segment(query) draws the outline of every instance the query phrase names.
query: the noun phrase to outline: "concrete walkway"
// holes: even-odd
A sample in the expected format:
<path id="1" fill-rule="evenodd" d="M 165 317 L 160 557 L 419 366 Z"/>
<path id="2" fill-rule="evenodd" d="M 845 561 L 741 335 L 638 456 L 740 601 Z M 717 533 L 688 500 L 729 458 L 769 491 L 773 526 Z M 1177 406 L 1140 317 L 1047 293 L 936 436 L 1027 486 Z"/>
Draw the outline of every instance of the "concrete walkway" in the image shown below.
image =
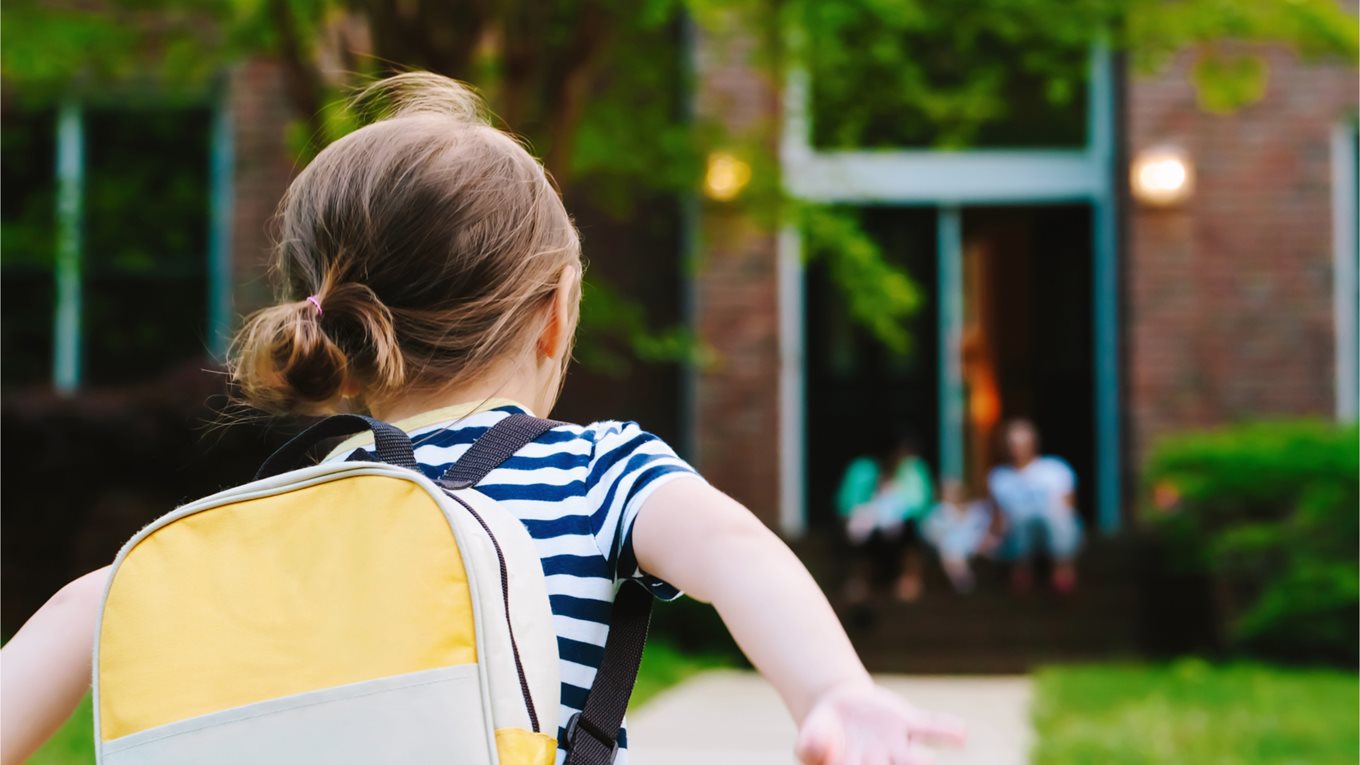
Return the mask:
<path id="1" fill-rule="evenodd" d="M 775 691 L 755 673 L 724 670 L 703 673 L 657 696 L 629 718 L 630 761 L 636 765 L 786 765 L 797 762 L 792 753 L 796 731 Z M 963 750 L 937 750 L 938 765 L 1026 765 L 1034 736 L 1029 721 L 1030 683 L 1025 677 L 917 677 L 881 675 L 879 681 L 923 708 L 954 714 L 968 721 L 969 745 Z"/>

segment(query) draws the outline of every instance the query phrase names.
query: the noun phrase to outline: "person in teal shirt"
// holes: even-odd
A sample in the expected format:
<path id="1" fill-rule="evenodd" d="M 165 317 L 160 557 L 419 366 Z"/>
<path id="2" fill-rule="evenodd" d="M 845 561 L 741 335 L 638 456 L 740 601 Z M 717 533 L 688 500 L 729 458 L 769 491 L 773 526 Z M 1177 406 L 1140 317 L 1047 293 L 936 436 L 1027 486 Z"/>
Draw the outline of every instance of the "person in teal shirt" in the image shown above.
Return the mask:
<path id="1" fill-rule="evenodd" d="M 929 468 L 919 455 L 912 439 L 905 437 L 883 458 L 859 456 L 847 466 L 836 496 L 837 510 L 845 525 L 848 540 L 858 553 L 859 558 L 847 583 L 847 595 L 853 601 L 863 601 L 869 594 L 872 584 L 893 583 L 896 597 L 909 601 L 917 599 L 922 591 L 922 557 L 918 527 L 933 505 L 934 489 Z M 871 579 L 865 568 L 874 570 Z"/>
<path id="2" fill-rule="evenodd" d="M 842 520 L 848 521 L 858 509 L 870 503 L 878 492 L 880 481 L 880 465 L 878 459 L 868 455 L 855 458 L 847 467 L 836 495 L 837 511 Z"/>

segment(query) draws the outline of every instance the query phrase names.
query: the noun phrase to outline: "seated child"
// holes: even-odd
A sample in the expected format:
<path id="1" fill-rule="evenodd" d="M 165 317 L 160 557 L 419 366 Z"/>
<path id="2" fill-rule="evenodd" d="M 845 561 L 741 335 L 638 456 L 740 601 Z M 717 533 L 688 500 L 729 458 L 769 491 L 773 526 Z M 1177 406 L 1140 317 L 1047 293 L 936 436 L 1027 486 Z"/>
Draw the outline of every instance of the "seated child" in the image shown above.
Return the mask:
<path id="1" fill-rule="evenodd" d="M 958 480 L 947 480 L 942 483 L 941 498 L 925 522 L 923 530 L 924 536 L 937 550 L 944 570 L 955 590 L 964 594 L 974 588 L 974 578 L 969 563 L 970 557 L 986 552 L 995 547 L 995 539 L 991 532 L 994 514 L 987 500 L 967 500 L 963 485 Z"/>
<path id="2" fill-rule="evenodd" d="M 910 602 L 919 598 L 922 591 L 922 561 L 919 523 L 931 507 L 933 488 L 928 468 L 918 455 L 910 437 L 903 437 L 882 460 L 867 456 L 857 458 L 848 466 L 837 495 L 838 510 L 845 521 L 846 538 L 859 557 L 847 585 L 847 597 L 853 602 L 862 602 L 868 597 L 872 584 L 892 583 L 897 600 Z M 872 577 L 864 571 L 867 563 L 874 571 Z"/>

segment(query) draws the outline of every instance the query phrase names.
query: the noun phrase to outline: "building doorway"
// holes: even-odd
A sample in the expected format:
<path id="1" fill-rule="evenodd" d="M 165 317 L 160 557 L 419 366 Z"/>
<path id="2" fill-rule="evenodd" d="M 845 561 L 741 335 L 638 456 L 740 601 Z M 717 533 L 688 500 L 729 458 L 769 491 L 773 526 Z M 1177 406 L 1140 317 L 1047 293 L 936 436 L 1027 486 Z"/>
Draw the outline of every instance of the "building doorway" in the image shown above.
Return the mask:
<path id="1" fill-rule="evenodd" d="M 1078 507 L 1089 522 L 1093 520 L 1095 459 L 1091 224 L 1089 205 L 982 208 L 967 208 L 962 211 L 963 332 L 962 336 L 964 480 L 977 496 L 985 493 L 987 472 L 1001 460 L 1000 431 L 1007 419 L 1021 417 L 1034 421 L 1043 437 L 1042 450 L 1068 460 L 1078 477 Z"/>
<path id="2" fill-rule="evenodd" d="M 1068 459 L 1079 475 L 1082 512 L 1101 534 L 1117 533 L 1124 521 L 1118 262 L 1118 187 L 1115 70 L 1108 52 L 1096 45 L 1090 51 L 1081 146 L 1022 142 L 943 152 L 910 144 L 869 150 L 819 144 L 810 116 L 811 90 L 806 73 L 794 72 L 787 85 L 780 159 L 787 191 L 808 203 L 859 207 L 868 229 L 900 227 L 913 252 L 894 252 L 888 230 L 879 232 L 890 257 L 917 264 L 909 269 L 927 293 L 928 306 L 914 321 L 915 355 L 902 369 L 856 356 L 849 365 L 840 356 L 847 341 L 825 274 L 816 262 L 804 266 L 802 233 L 791 227 L 780 235 L 780 457 L 781 529 L 793 537 L 828 515 L 834 485 L 845 460 L 845 435 L 878 432 L 904 420 L 929 434 L 923 450 L 939 472 L 981 486 L 985 467 L 996 457 L 991 441 L 1003 417 L 1028 416 L 1045 433 L 1045 450 Z M 933 424 L 921 424 L 920 401 L 935 409 Z M 933 359 L 920 351 L 933 342 Z"/>
<path id="3" fill-rule="evenodd" d="M 807 514 L 812 526 L 834 521 L 834 495 L 843 470 L 855 457 L 886 451 L 897 441 L 910 436 L 937 477 L 942 470 L 942 452 L 952 442 L 963 446 L 962 477 L 976 496 L 985 495 L 987 472 L 1000 460 L 999 431 L 1005 420 L 1021 416 L 1033 420 L 1043 435 L 1045 452 L 1067 459 L 1078 475 L 1078 505 L 1088 522 L 1093 522 L 1095 454 L 1091 209 L 1081 204 L 962 208 L 960 343 L 950 343 L 940 285 L 939 219 L 936 208 L 879 206 L 861 209 L 861 222 L 889 260 L 906 270 L 926 294 L 922 307 L 910 321 L 911 349 L 905 354 L 892 353 L 854 322 L 825 265 L 814 261 L 805 271 L 806 323 Z M 948 352 L 958 353 L 962 374 L 954 394 L 962 399 L 962 420 L 952 423 L 943 413 L 950 383 L 940 373 Z"/>

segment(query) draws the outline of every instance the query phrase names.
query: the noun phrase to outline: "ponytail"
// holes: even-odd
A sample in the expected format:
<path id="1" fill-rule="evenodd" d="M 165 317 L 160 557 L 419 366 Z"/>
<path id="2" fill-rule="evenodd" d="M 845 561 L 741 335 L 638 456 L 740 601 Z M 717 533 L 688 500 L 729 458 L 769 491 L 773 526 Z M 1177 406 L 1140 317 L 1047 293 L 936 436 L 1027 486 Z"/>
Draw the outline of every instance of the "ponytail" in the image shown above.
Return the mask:
<path id="1" fill-rule="evenodd" d="M 398 390 L 405 381 L 405 366 L 397 340 L 392 315 L 368 286 L 352 282 L 336 284 L 328 277 L 314 294 L 263 309 L 249 316 L 233 343 L 229 354 L 231 375 L 239 387 L 241 397 L 263 410 L 281 413 L 322 413 L 335 410 L 349 388 L 362 394 L 359 398 L 379 396 Z"/>

